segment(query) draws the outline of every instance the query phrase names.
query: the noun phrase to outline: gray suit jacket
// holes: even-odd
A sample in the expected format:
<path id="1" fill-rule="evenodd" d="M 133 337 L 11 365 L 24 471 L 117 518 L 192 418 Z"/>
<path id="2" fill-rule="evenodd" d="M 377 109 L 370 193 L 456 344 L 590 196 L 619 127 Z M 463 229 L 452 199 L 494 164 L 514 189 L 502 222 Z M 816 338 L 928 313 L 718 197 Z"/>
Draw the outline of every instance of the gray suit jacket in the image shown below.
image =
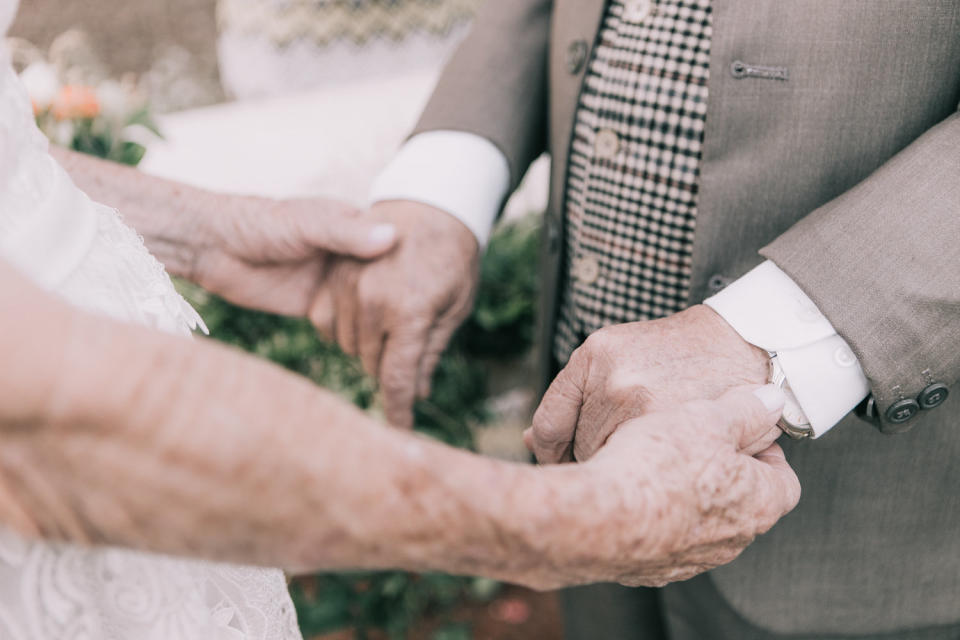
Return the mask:
<path id="1" fill-rule="evenodd" d="M 714 0 L 707 121 L 702 161 L 691 304 L 711 294 L 709 282 L 740 276 L 767 256 L 793 277 L 821 309 L 858 355 L 882 414 L 901 398 L 914 398 L 934 380 L 955 390 L 960 373 L 960 24 L 960 0 Z M 786 443 L 788 457 L 799 473 L 805 491 L 799 507 L 732 564 L 713 573 L 718 588 L 741 615 L 761 627 L 780 632 L 876 632 L 960 622 L 960 396 L 911 420 L 909 433 L 887 436 L 851 416 L 818 442 Z M 464 130 L 489 138 L 508 157 L 515 185 L 535 156 L 548 149 L 553 158 L 552 188 L 543 244 L 543 341 L 550 345 L 560 282 L 565 180 L 572 125 L 584 69 L 575 56 L 578 41 L 592 47 L 604 9 L 604 0 L 488 0 L 473 30 L 447 68 L 417 130 Z M 734 62 L 787 68 L 787 82 L 735 73 Z"/>

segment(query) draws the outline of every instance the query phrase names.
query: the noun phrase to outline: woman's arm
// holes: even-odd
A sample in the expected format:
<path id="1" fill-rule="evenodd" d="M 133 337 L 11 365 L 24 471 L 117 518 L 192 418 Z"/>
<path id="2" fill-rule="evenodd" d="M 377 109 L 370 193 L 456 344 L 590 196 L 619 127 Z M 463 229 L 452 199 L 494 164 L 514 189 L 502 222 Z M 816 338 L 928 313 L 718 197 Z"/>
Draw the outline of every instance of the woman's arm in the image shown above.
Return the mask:
<path id="1" fill-rule="evenodd" d="M 343 203 L 323 198 L 281 200 L 216 193 L 144 174 L 135 169 L 60 148 L 51 148 L 51 154 L 62 164 L 76 184 L 94 200 L 119 209 L 127 222 L 143 236 L 148 249 L 162 262 L 171 274 L 186 278 L 239 305 L 287 315 L 305 316 L 316 302 L 330 297 L 328 278 L 338 255 L 365 260 L 378 257 L 389 251 L 397 241 L 395 229 Z M 322 332 L 331 333 L 325 313 L 317 313 L 314 322 Z"/>
<path id="2" fill-rule="evenodd" d="M 81 543 L 105 544 L 298 570 L 391 567 L 486 575 L 541 587 L 598 580 L 652 583 L 684 576 L 728 559 L 796 502 L 796 479 L 775 449 L 756 459 L 748 455 L 770 443 L 778 410 L 766 410 L 752 394 L 635 421 L 616 432 L 617 446 L 602 450 L 591 463 L 539 469 L 489 460 L 376 424 L 366 415 L 306 381 L 279 368 L 215 344 L 172 337 L 80 313 L 41 291 L 0 261 L 0 447 L 0 520 L 27 534 Z"/>
<path id="3" fill-rule="evenodd" d="M 210 242 L 211 232 L 206 224 L 209 217 L 226 207 L 229 196 L 223 196 L 201 189 L 144 174 L 136 169 L 51 145 L 50 153 L 66 170 L 76 185 L 95 201 L 104 203 L 121 211 L 126 221 L 142 235 L 148 248 L 166 267 L 171 274 L 190 279 L 196 278 L 200 251 Z M 252 207 L 258 199 L 264 209 L 269 200 L 249 198 L 249 203 Z"/>

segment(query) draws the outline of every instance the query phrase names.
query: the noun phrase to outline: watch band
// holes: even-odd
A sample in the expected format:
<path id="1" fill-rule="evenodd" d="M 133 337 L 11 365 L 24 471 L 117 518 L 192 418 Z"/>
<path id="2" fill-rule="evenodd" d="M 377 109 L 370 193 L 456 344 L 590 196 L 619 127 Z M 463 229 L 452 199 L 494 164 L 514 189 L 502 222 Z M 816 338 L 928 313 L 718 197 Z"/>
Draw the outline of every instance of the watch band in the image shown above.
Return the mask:
<path id="1" fill-rule="evenodd" d="M 781 389 L 785 396 L 786 400 L 781 417 L 777 424 L 788 436 L 795 439 L 816 438 L 815 432 L 789 385 L 782 367 L 775 352 L 770 352 L 770 383 Z"/>

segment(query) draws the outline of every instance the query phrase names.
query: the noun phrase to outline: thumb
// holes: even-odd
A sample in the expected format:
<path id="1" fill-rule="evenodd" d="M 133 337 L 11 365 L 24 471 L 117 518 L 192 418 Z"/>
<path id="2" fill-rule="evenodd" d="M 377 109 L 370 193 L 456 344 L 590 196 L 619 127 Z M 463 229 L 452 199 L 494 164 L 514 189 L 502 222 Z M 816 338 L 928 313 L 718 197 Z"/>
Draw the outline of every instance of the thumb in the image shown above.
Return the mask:
<path id="1" fill-rule="evenodd" d="M 578 424 L 583 395 L 578 378 L 572 371 L 575 366 L 568 365 L 557 376 L 549 387 L 535 413 L 529 435 L 524 436 L 524 441 L 541 464 L 554 464 L 573 460 L 572 450 Z"/>
<path id="2" fill-rule="evenodd" d="M 384 254 L 396 245 L 398 237 L 396 227 L 391 224 L 370 220 L 365 220 L 355 215 L 317 215 L 311 217 L 305 228 L 305 240 L 316 248 L 343 255 L 364 259 L 376 258 Z"/>
<path id="3" fill-rule="evenodd" d="M 740 387 L 732 389 L 715 401 L 717 405 L 716 410 L 719 415 L 727 416 L 725 426 L 728 430 L 729 439 L 736 445 L 738 451 L 752 455 L 769 447 L 782 433 L 776 424 L 781 415 L 785 400 L 783 393 L 779 388 L 773 385 L 767 385 L 760 387 Z"/>

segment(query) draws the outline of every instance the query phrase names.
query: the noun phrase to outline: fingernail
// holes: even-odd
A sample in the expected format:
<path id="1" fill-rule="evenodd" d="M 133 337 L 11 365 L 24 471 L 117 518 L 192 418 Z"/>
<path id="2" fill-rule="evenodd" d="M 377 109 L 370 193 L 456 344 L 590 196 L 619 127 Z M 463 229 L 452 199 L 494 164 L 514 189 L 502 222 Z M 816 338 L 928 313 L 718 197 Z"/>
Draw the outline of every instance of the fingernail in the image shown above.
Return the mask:
<path id="1" fill-rule="evenodd" d="M 775 385 L 769 384 L 753 390 L 753 393 L 762 403 L 767 410 L 771 412 L 782 409 L 786 399 L 781 389 Z"/>
<path id="2" fill-rule="evenodd" d="M 381 224 L 374 227 L 370 232 L 368 236 L 368 241 L 372 244 L 377 245 L 381 245 L 389 243 L 393 241 L 396 235 L 396 231 L 394 226 L 390 224 Z"/>

